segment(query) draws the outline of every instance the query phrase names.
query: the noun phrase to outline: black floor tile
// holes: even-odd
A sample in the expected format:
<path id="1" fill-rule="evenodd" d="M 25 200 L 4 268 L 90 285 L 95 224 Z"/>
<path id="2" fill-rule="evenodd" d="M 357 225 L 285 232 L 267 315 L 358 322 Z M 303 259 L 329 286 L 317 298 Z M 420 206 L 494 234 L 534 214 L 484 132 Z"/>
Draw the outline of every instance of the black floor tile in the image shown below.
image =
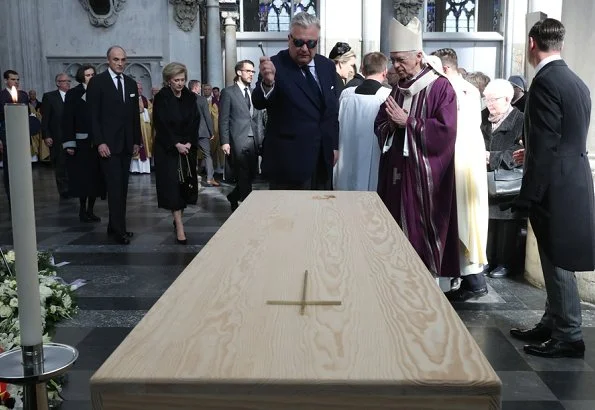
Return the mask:
<path id="1" fill-rule="evenodd" d="M 493 367 L 497 371 L 527 371 L 532 370 L 525 360 L 497 327 L 469 327 L 468 329 L 480 347 L 482 351 Z"/>
<path id="2" fill-rule="evenodd" d="M 144 253 L 100 253 L 56 252 L 55 257 L 57 262 L 62 261 L 68 261 L 73 264 L 92 265 L 107 265 L 111 266 L 122 265 L 135 265 L 150 266 L 173 265 L 181 265 L 185 266 L 190 263 L 196 255 L 194 253 L 172 252 L 162 253 L 158 252 Z"/>
<path id="3" fill-rule="evenodd" d="M 149 310 L 159 298 L 157 297 L 79 297 L 77 300 L 80 309 L 87 310 Z"/>
<path id="4" fill-rule="evenodd" d="M 537 372 L 538 375 L 556 396 L 560 400 L 595 400 L 595 372 Z"/>
<path id="5" fill-rule="evenodd" d="M 79 344 L 80 347 L 88 347 L 93 346 L 108 347 L 114 349 L 119 345 L 130 332 L 133 329 L 122 327 L 112 327 L 110 328 L 96 328 L 91 331 Z"/>

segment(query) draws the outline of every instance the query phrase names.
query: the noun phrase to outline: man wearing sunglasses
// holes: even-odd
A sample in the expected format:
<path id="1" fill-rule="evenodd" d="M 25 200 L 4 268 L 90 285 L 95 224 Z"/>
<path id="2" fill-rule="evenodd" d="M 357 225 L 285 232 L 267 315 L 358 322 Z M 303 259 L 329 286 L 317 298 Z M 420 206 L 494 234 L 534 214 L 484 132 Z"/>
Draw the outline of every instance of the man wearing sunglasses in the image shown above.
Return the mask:
<path id="1" fill-rule="evenodd" d="M 288 48 L 271 57 L 261 57 L 259 66 L 260 76 L 252 95 L 253 106 L 258 109 L 267 109 L 268 118 L 263 147 L 262 171 L 269 180 L 271 189 L 290 189 L 323 190 L 332 189 L 332 169 L 338 158 L 338 101 L 335 91 L 335 67 L 332 61 L 316 53 L 320 32 L 320 22 L 315 16 L 302 12 L 293 17 L 288 38 Z"/>

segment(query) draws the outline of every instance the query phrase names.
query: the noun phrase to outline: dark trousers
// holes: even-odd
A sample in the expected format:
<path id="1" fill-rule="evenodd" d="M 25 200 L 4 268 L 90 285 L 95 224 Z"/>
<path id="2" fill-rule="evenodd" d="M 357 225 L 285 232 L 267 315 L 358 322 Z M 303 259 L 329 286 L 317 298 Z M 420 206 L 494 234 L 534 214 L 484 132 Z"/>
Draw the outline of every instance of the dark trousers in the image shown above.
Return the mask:
<path id="1" fill-rule="evenodd" d="M 58 192 L 61 195 L 68 195 L 68 179 L 67 172 L 66 168 L 65 155 L 67 155 L 62 148 L 62 144 L 58 141 L 54 141 L 54 143 L 50 149 L 50 157 L 52 165 L 54 169 L 55 176 Z"/>
<path id="2" fill-rule="evenodd" d="M 269 190 L 332 190 L 332 173 L 329 173 L 327 169 L 327 165 L 324 159 L 322 148 L 320 148 L 317 162 L 312 177 L 305 181 L 299 183 L 275 180 L 273 175 L 269 184 Z"/>
<path id="3" fill-rule="evenodd" d="M 497 219 L 490 219 L 488 227 L 487 253 L 488 261 L 492 267 L 500 265 L 506 266 L 511 271 L 515 272 L 524 267 L 524 244 L 521 243 L 520 238 L 521 230 L 525 222 L 520 219 L 505 220 Z"/>
<path id="4" fill-rule="evenodd" d="M 243 201 L 252 191 L 252 184 L 257 174 L 258 164 L 258 158 L 256 146 L 254 138 L 250 137 L 249 136 L 250 142 L 247 144 L 238 152 L 232 149 L 232 154 L 230 159 L 236 181 L 236 184 L 233 190 L 227 197 L 231 203 L 232 202 Z"/>
<path id="5" fill-rule="evenodd" d="M 578 291 L 575 273 L 556 266 L 551 262 L 543 250 L 539 247 L 539 251 L 547 296 L 544 315 L 541 320 L 541 324 L 552 330 L 552 338 L 568 342 L 574 342 L 583 339 L 581 328 L 582 321 L 580 299 Z"/>
<path id="6" fill-rule="evenodd" d="M 8 200 L 10 205 L 10 193 L 9 180 L 8 159 L 6 147 L 6 144 L 3 142 L 4 143 L 3 148 L 4 146 L 4 150 L 2 155 L 3 165 L 3 181 L 6 194 Z"/>
<path id="7" fill-rule="evenodd" d="M 108 158 L 101 158 L 100 161 L 101 170 L 105 180 L 107 191 L 109 215 L 108 229 L 111 229 L 116 235 L 124 235 L 126 231 L 126 201 L 128 188 L 129 170 L 131 158 L 131 154 L 113 154 Z"/>
<path id="8" fill-rule="evenodd" d="M 211 142 L 209 138 L 199 138 L 198 141 L 199 148 L 204 158 L 206 171 L 207 175 L 207 181 L 213 180 L 214 176 L 214 168 L 212 156 L 211 151 Z"/>

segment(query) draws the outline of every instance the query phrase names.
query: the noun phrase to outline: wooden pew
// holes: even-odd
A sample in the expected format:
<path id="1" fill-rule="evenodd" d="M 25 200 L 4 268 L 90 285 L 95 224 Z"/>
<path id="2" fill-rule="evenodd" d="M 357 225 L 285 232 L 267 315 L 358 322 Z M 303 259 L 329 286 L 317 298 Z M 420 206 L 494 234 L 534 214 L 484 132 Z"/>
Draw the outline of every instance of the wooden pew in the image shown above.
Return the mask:
<path id="1" fill-rule="evenodd" d="M 256 191 L 241 205 L 90 380 L 94 410 L 233 409 L 432 409 L 500 409 L 501 381 L 375 192 Z M 272 301 L 296 301 L 295 305 L 267 304 Z M 305 270 L 309 275 L 304 286 Z M 327 305 L 310 304 L 322 301 Z"/>

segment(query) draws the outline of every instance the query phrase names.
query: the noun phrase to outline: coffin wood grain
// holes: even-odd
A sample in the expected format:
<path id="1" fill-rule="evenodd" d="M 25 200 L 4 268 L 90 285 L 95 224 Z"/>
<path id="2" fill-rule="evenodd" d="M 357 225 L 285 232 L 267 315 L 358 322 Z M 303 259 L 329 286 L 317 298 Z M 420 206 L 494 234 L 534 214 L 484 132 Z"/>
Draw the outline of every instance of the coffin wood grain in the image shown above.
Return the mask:
<path id="1" fill-rule="evenodd" d="M 95 410 L 167 409 L 337 409 L 342 408 L 391 409 L 498 409 L 502 383 L 375 192 L 344 192 L 320 193 L 289 191 L 256 191 L 241 205 L 90 380 Z M 299 306 L 268 306 L 265 300 L 300 300 L 304 270 L 309 270 L 308 300 L 342 300 L 342 306 L 306 306 L 304 317 L 299 315 Z"/>

